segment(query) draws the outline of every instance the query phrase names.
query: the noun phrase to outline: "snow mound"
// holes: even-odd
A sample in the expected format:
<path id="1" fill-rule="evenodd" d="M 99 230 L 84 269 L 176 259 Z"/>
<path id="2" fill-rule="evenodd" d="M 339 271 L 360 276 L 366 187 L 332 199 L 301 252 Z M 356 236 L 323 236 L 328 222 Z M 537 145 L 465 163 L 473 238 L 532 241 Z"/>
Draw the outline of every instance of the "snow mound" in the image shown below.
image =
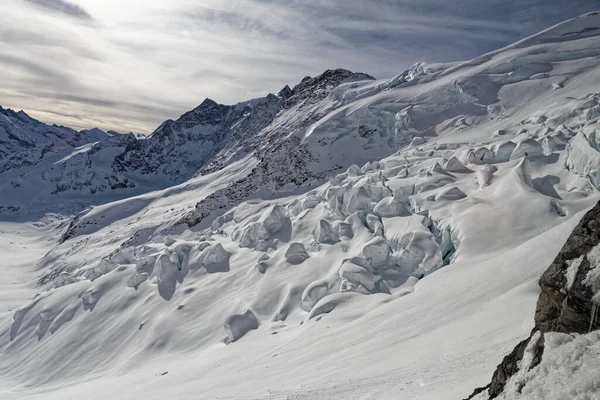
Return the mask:
<path id="1" fill-rule="evenodd" d="M 347 293 L 335 293 L 324 297 L 317 303 L 315 305 L 310 312 L 307 319 L 310 320 L 331 312 L 338 307 L 352 301 L 357 294 L 350 292 L 351 293 L 346 292 Z"/>
<path id="2" fill-rule="evenodd" d="M 447 200 L 454 201 L 459 200 L 464 198 L 468 196 L 467 195 L 457 187 L 452 187 L 450 188 L 444 189 L 439 192 L 435 197 L 436 202 L 437 201 Z"/>
<path id="3" fill-rule="evenodd" d="M 480 188 L 484 188 L 490 184 L 491 183 L 494 172 L 496 172 L 496 168 L 488 164 L 487 164 L 482 168 L 478 169 L 476 175 L 478 184 Z"/>
<path id="4" fill-rule="evenodd" d="M 239 314 L 234 314 L 230 316 L 225 320 L 224 327 L 229 341 L 234 342 L 238 340 L 252 330 L 256 330 L 259 326 L 259 322 L 252 310 L 248 309 Z"/>

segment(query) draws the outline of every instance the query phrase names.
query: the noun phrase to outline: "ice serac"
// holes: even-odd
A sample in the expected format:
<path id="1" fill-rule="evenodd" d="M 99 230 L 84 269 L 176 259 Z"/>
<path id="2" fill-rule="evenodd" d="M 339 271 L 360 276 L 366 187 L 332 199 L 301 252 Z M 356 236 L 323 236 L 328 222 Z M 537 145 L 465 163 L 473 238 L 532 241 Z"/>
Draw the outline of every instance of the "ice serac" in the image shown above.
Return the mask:
<path id="1" fill-rule="evenodd" d="M 391 251 L 388 243 L 383 237 L 377 237 L 366 243 L 361 252 L 362 255 L 373 269 L 381 268 L 385 266 Z"/>
<path id="2" fill-rule="evenodd" d="M 344 194 L 343 199 L 343 210 L 346 215 L 349 215 L 357 211 L 361 211 L 368 210 L 372 207 L 370 196 L 365 187 L 360 187 L 354 187 L 350 189 Z"/>
<path id="3" fill-rule="evenodd" d="M 314 238 L 317 243 L 331 244 L 338 241 L 338 236 L 335 230 L 331 224 L 326 220 L 322 219 L 314 229 L 312 233 Z"/>
<path id="4" fill-rule="evenodd" d="M 288 237 L 283 231 L 291 229 L 291 223 L 283 206 L 279 205 L 275 205 L 268 208 L 263 214 L 258 221 L 249 224 L 242 229 L 239 240 L 239 246 L 243 248 L 255 248 L 260 251 L 264 251 L 272 245 L 273 240 L 277 240 L 281 237 Z"/>
<path id="5" fill-rule="evenodd" d="M 288 248 L 285 254 L 285 258 L 288 263 L 295 265 L 301 264 L 309 258 L 309 255 L 306 250 L 302 243 L 291 243 Z"/>
<path id="6" fill-rule="evenodd" d="M 505 357 L 494 372 L 491 383 L 487 387 L 476 390 L 470 398 L 513 398 L 516 391 L 525 393 L 528 389 L 526 381 L 514 386 L 513 381 L 530 372 L 546 358 L 546 341 L 555 339 L 558 334 L 568 334 L 572 337 L 578 335 L 584 335 L 600 329 L 600 321 L 598 317 L 600 305 L 600 269 L 598 265 L 600 258 L 600 202 L 588 211 L 571 234 L 559 253 L 539 281 L 541 292 L 538 298 L 535 314 L 535 326 L 529 338 L 519 343 L 510 354 Z M 528 356 L 529 362 L 524 361 Z M 551 375 L 545 379 L 552 379 Z"/>
<path id="7" fill-rule="evenodd" d="M 290 223 L 290 221 L 286 214 L 285 209 L 280 205 L 276 205 L 269 209 L 264 216 L 262 222 L 262 227 L 269 235 L 273 235 L 281 231 L 283 227 Z"/>
<path id="8" fill-rule="evenodd" d="M 482 188 L 486 187 L 491 183 L 493 176 L 494 172 L 497 170 L 495 167 L 488 164 L 487 164 L 482 167 L 483 168 L 478 169 L 476 175 L 478 183 L 481 189 Z"/>
<path id="9" fill-rule="evenodd" d="M 198 249 L 198 253 L 191 255 L 188 264 L 190 269 L 193 270 L 203 268 L 209 273 L 226 272 L 230 270 L 229 261 L 231 254 L 219 243 L 214 245 L 210 245 L 202 250 Z"/>
<path id="10" fill-rule="evenodd" d="M 345 280 L 356 287 L 363 287 L 369 293 L 376 291 L 377 277 L 373 274 L 373 270 L 367 266 L 359 265 L 350 260 L 344 262 L 340 268 L 339 273 L 340 278 Z"/>
<path id="11" fill-rule="evenodd" d="M 399 199 L 395 197 L 390 196 L 383 199 L 374 206 L 373 212 L 382 217 L 388 217 L 407 216 L 411 215 L 411 213 L 403 202 Z"/>
<path id="12" fill-rule="evenodd" d="M 433 234 L 427 231 L 416 231 L 405 234 L 400 241 L 400 249 L 395 256 L 397 264 L 413 276 L 420 278 L 433 272 L 443 266 L 443 254 Z"/>
<path id="13" fill-rule="evenodd" d="M 467 168 L 457 157 L 453 156 L 445 163 L 444 168 L 444 170 L 448 172 L 458 172 L 462 173 L 469 172 L 473 172 Z"/>
<path id="14" fill-rule="evenodd" d="M 596 137 L 596 132 L 592 132 L 589 138 L 581 131 L 572 139 L 567 149 L 567 157 L 565 161 L 565 166 L 570 170 L 577 174 L 588 178 L 596 188 L 600 188 L 600 154 Z"/>
<path id="15" fill-rule="evenodd" d="M 517 145 L 511 141 L 501 143 L 497 144 L 492 148 L 494 156 L 493 157 L 495 162 L 505 162 L 510 160 L 511 156 Z"/>
<path id="16" fill-rule="evenodd" d="M 525 139 L 525 140 L 518 142 L 511 155 L 510 158 L 512 160 L 518 159 L 524 157 L 536 157 L 543 156 L 543 150 L 542 145 L 533 139 Z"/>

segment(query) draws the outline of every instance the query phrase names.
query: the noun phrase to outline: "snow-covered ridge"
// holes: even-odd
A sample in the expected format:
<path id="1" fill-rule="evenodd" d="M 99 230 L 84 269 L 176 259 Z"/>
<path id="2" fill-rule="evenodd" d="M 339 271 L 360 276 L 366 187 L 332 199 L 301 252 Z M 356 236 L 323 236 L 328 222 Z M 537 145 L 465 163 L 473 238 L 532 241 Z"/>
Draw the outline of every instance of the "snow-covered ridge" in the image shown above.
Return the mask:
<path id="1" fill-rule="evenodd" d="M 539 279 L 583 215 L 598 199 L 598 147 L 600 74 L 598 37 L 587 27 L 600 26 L 600 15 L 587 15 L 546 31 L 542 40 L 530 40 L 464 63 L 437 65 L 418 64 L 394 79 L 378 81 L 337 69 L 267 97 L 228 107 L 208 100 L 178 120 L 164 123 L 148 140 L 114 136 L 58 158 L 57 167 L 87 157 L 112 171 L 112 159 L 122 160 L 118 172 L 140 189 L 144 177 L 167 176 L 173 161 L 151 164 L 163 147 L 184 151 L 189 139 L 204 150 L 205 166 L 188 164 L 188 173 L 198 167 L 204 172 L 162 190 L 144 192 L 86 209 L 61 229 L 62 243 L 55 240 L 32 270 L 38 294 L 17 308 L 0 314 L 0 383 L 9 382 L 15 388 L 4 397 L 95 398 L 165 397 L 184 398 L 199 392 L 202 397 L 299 398 L 465 398 L 475 387 L 485 385 L 500 358 L 531 332 Z M 575 348 L 595 348 L 591 337 L 572 339 Z M 200 143 L 217 136 L 209 151 Z M 571 341 L 557 336 L 554 349 Z M 65 199 L 72 190 L 55 194 Z M 260 118 L 252 113 L 265 106 Z"/>
<path id="2" fill-rule="evenodd" d="M 18 169 L 34 166 L 49 153 L 57 153 L 107 138 L 107 134 L 97 129 L 77 132 L 69 128 L 55 125 L 51 126 L 42 123 L 30 117 L 23 111 L 16 112 L 10 109 L 5 109 L 0 106 L 0 174 L 12 173 Z"/>
<path id="3" fill-rule="evenodd" d="M 287 86 L 278 93 L 229 106 L 220 104 L 208 99 L 176 120 L 165 121 L 148 138 L 140 138 L 134 135 L 107 134 L 96 129 L 77 133 L 66 128 L 50 127 L 21 113 L 5 112 L 7 120 L 13 125 L 11 118 L 26 126 L 8 130 L 14 139 L 7 152 L 19 150 L 14 146 L 42 148 L 40 143 L 26 134 L 32 129 L 47 130 L 70 140 L 61 146 L 45 145 L 43 153 L 34 155 L 29 149 L 25 154 L 30 158 L 10 157 L 4 170 L 15 169 L 13 173 L 0 175 L 0 184 L 13 186 L 12 193 L 4 200 L 4 207 L 17 206 L 25 198 L 36 198 L 40 204 L 36 207 L 29 207 L 21 212 L 61 207 L 67 198 L 74 203 L 68 211 L 85 208 L 86 199 L 93 204 L 142 193 L 183 182 L 199 172 L 205 173 L 219 169 L 256 151 L 269 151 L 278 146 L 290 134 L 317 119 L 336 105 L 331 103 L 323 110 L 323 104 L 331 90 L 341 84 L 373 78 L 365 74 L 356 74 L 346 70 L 330 70 L 314 78 L 307 77 L 292 89 Z M 93 141 L 93 145 L 82 147 L 82 138 Z M 89 196 L 102 194 L 100 201 L 93 201 Z M 28 180 L 33 182 L 25 188 L 19 184 Z M 57 164 L 55 157 L 60 157 Z"/>

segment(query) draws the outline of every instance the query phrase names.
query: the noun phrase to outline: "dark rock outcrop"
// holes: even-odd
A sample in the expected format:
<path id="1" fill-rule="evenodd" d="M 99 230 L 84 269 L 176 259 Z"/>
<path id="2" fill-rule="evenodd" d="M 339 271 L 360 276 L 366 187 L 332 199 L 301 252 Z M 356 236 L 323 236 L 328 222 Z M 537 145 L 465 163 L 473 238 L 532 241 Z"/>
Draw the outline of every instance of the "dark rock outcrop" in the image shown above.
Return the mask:
<path id="1" fill-rule="evenodd" d="M 519 343 L 510 354 L 505 357 L 494 372 L 491 383 L 485 387 L 476 389 L 467 400 L 475 397 L 484 390 L 488 388 L 489 399 L 497 398 L 503 391 L 508 380 L 519 371 L 519 365 L 523 357 L 525 349 L 536 333 L 540 331 L 541 337 L 533 350 L 534 356 L 529 368 L 533 368 L 540 363 L 544 349 L 544 333 L 549 332 L 572 333 L 584 334 L 600 328 L 600 319 L 591 316 L 598 306 L 594 307 L 592 288 L 586 280 L 589 271 L 594 268 L 588 255 L 592 249 L 600 244 L 600 202 L 582 218 L 553 262 L 538 281 L 541 291 L 536 307 L 535 318 L 535 326 L 531 333 L 530 337 Z"/>

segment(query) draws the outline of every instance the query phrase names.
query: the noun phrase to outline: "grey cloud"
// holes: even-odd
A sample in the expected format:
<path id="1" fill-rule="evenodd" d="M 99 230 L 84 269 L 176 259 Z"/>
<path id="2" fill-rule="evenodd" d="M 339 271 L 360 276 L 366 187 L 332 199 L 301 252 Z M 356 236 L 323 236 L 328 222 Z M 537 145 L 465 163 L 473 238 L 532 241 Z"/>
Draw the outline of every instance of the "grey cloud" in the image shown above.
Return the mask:
<path id="1" fill-rule="evenodd" d="M 85 20 L 89 21 L 93 20 L 92 16 L 83 8 L 75 4 L 62 0 L 24 0 L 37 6 L 42 7 L 50 11 L 67 15 L 81 20 Z"/>
<path id="2" fill-rule="evenodd" d="M 10 46 L 33 46 L 31 47 L 42 46 L 46 52 L 50 49 L 58 49 L 68 51 L 71 55 L 101 61 L 106 58 L 88 46 L 65 39 L 67 38 L 56 37 L 49 35 L 45 35 L 31 31 L 20 30 L 15 28 L 9 28 L 0 25 L 0 42 Z"/>
<path id="3" fill-rule="evenodd" d="M 30 78 L 37 81 L 44 80 L 51 80 L 63 86 L 70 86 L 71 79 L 65 74 L 49 67 L 45 66 L 43 62 L 35 62 L 27 59 L 5 54 L 0 54 L 0 65 L 4 64 L 17 67 L 28 74 Z"/>
<path id="4" fill-rule="evenodd" d="M 314 76 L 329 68 L 342 67 L 384 78 L 393 76 L 417 61 L 441 62 L 465 60 L 509 44 L 563 20 L 597 8 L 593 0 L 455 0 L 237 0 L 233 2 L 218 0 L 189 0 L 149 1 L 139 9 L 128 7 L 128 0 L 122 0 L 124 7 L 117 11 L 103 6 L 102 2 L 94 3 L 94 20 L 88 12 L 68 0 L 24 0 L 14 2 L 0 14 L 0 69 L 5 77 L 0 88 L 0 104 L 32 110 L 43 119 L 80 128 L 98 126 L 105 129 L 151 132 L 163 119 L 174 118 L 197 105 L 206 97 L 229 104 L 277 91 L 286 84 L 294 85 L 307 75 Z M 32 13 L 27 4 L 33 4 L 54 12 Z M 69 15 L 83 24 L 59 17 Z M 90 23 L 104 29 L 88 29 Z M 25 18 L 35 19 L 37 23 L 26 23 Z"/>
<path id="5" fill-rule="evenodd" d="M 290 33 L 284 27 L 266 23 L 260 19 L 249 17 L 238 11 L 213 9 L 200 6 L 185 11 L 181 13 L 182 17 L 190 20 L 191 23 L 196 24 L 200 23 L 204 29 L 211 27 L 216 30 L 226 31 L 231 30 L 245 34 L 253 34 L 263 38 L 268 37 L 274 39 L 285 40 L 290 38 Z"/>

